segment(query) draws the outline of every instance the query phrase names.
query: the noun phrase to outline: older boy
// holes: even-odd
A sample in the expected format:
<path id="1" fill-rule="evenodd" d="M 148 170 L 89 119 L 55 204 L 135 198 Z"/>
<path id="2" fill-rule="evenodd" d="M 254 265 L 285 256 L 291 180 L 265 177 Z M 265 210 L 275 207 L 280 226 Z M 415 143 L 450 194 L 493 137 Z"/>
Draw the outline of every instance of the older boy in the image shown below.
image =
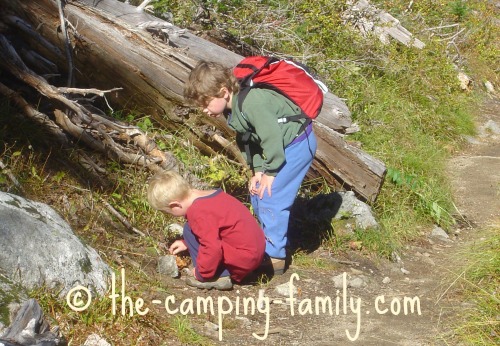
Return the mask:
<path id="1" fill-rule="evenodd" d="M 304 119 L 284 123 L 277 120 L 300 113 L 300 108 L 290 100 L 273 90 L 256 88 L 252 88 L 246 97 L 240 110 L 237 104 L 238 100 L 239 84 L 231 70 L 218 63 L 202 61 L 192 70 L 184 91 L 185 98 L 203 109 L 204 113 L 211 117 L 227 116 L 228 125 L 236 131 L 238 146 L 243 147 L 243 136 L 249 134 L 250 157 L 254 168 L 254 174 L 249 183 L 252 206 L 262 225 L 266 238 L 266 260 L 263 264 L 265 271 L 275 275 L 283 274 L 285 270 L 286 248 L 288 241 L 288 227 L 290 211 L 302 182 L 313 160 L 317 147 L 316 139 L 310 124 L 304 128 Z M 249 155 L 244 150 L 243 155 Z"/>
<path id="2" fill-rule="evenodd" d="M 247 208 L 240 202 L 220 189 L 206 190 L 193 189 L 180 175 L 173 171 L 165 171 L 155 175 L 150 181 L 147 194 L 149 202 L 153 208 L 177 217 L 185 217 L 187 221 L 184 226 L 183 239 L 175 241 L 169 248 L 170 253 L 175 254 L 188 249 L 193 262 L 193 277 L 188 278 L 186 283 L 191 286 L 208 289 L 228 290 L 232 288 L 231 279 L 240 283 L 247 275 L 259 267 L 263 259 L 265 247 L 265 238 L 262 230 Z"/>

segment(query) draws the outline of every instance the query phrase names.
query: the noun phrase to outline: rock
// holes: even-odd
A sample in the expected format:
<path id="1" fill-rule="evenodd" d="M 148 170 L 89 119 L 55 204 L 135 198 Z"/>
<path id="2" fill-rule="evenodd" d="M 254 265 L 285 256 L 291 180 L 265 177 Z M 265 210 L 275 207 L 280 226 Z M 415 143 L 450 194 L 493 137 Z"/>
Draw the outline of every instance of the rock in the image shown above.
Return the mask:
<path id="1" fill-rule="evenodd" d="M 206 321 L 204 325 L 206 329 L 213 331 L 217 331 L 219 330 L 219 326 L 216 324 L 209 321 Z"/>
<path id="2" fill-rule="evenodd" d="M 347 217 L 354 217 L 356 222 L 356 227 L 363 229 L 374 228 L 378 228 L 378 224 L 372 214 L 371 209 L 367 204 L 357 199 L 353 191 L 349 191 L 345 192 L 338 192 L 341 198 L 341 204 L 337 213 L 334 218 L 339 219 Z"/>
<path id="3" fill-rule="evenodd" d="M 410 271 L 409 271 L 404 268 L 402 268 L 400 269 L 402 273 L 406 275 L 410 274 Z"/>
<path id="4" fill-rule="evenodd" d="M 474 137 L 470 136 L 464 136 L 465 140 L 469 143 L 475 145 L 481 144 L 481 141 L 480 141 Z"/>
<path id="5" fill-rule="evenodd" d="M 334 276 L 332 279 L 335 288 L 343 288 L 344 286 L 344 274 L 339 274 L 341 275 Z M 347 284 L 347 274 L 346 276 L 346 286 Z"/>
<path id="6" fill-rule="evenodd" d="M 457 77 L 460 83 L 460 88 L 465 91 L 470 89 L 472 85 L 472 81 L 465 73 L 461 72 L 459 72 Z"/>
<path id="7" fill-rule="evenodd" d="M 389 284 L 391 281 L 392 280 L 388 277 L 384 277 L 384 279 L 382 281 L 383 284 Z"/>
<path id="8" fill-rule="evenodd" d="M 158 261 L 157 270 L 160 274 L 169 276 L 174 277 L 174 278 L 179 276 L 179 272 L 177 264 L 175 255 L 168 255 L 164 256 L 161 256 Z"/>
<path id="9" fill-rule="evenodd" d="M 484 124 L 479 128 L 479 133 L 480 137 L 487 137 L 493 135 L 499 135 L 500 133 L 500 127 L 495 121 L 490 119 Z"/>
<path id="10" fill-rule="evenodd" d="M 290 284 L 291 283 L 287 282 L 286 283 L 279 285 L 275 287 L 275 291 L 280 295 L 288 297 L 290 296 Z M 293 291 L 292 291 L 294 295 L 297 295 L 298 293 L 297 287 L 294 285 L 293 286 Z"/>
<path id="11" fill-rule="evenodd" d="M 391 258 L 390 258 L 392 262 L 397 263 L 402 263 L 402 262 L 401 258 L 397 252 L 393 251 L 391 254 Z"/>
<path id="12" fill-rule="evenodd" d="M 111 344 L 107 342 L 107 341 L 96 334 L 92 334 L 90 335 L 89 335 L 85 342 L 83 346 L 111 346 Z"/>
<path id="13" fill-rule="evenodd" d="M 20 345 L 25 346 L 53 346 L 66 345 L 66 341 L 58 333 L 58 327 L 54 328 L 54 331 L 51 331 L 50 326 L 43 316 L 43 312 L 38 302 L 34 299 L 30 299 L 24 303 L 17 313 L 12 323 L 0 337 L 0 345 L 12 346 L 16 346 Z"/>
<path id="14" fill-rule="evenodd" d="M 28 200 L 13 194 L 0 192 L 0 240 L 0 268 L 10 280 L 20 284 L 28 289 L 44 286 L 50 289 L 56 289 L 63 298 L 68 291 L 78 285 L 82 285 L 95 292 L 102 294 L 106 292 L 111 270 L 102 260 L 95 250 L 83 244 L 73 232 L 68 224 L 48 205 Z"/>
<path id="15" fill-rule="evenodd" d="M 241 321 L 241 323 L 243 327 L 247 327 L 251 326 L 251 322 L 249 318 L 242 316 L 235 316 L 235 319 Z"/>
<path id="16" fill-rule="evenodd" d="M 366 284 L 362 277 L 356 277 L 352 279 L 351 279 L 348 284 L 348 287 L 356 288 L 360 288 L 365 286 Z"/>
<path id="17" fill-rule="evenodd" d="M 20 285 L 16 284 L 10 280 L 4 275 L 0 272 L 0 336 L 2 333 L 3 329 L 7 327 L 10 323 L 14 316 L 16 311 L 20 308 L 22 304 L 28 300 L 28 296 L 27 294 Z"/>
<path id="18" fill-rule="evenodd" d="M 495 90 L 493 84 L 489 81 L 485 81 L 487 82 L 484 82 L 485 87 L 487 92 L 493 94 L 495 93 Z"/>
<path id="19" fill-rule="evenodd" d="M 447 233 L 441 228 L 437 226 L 435 226 L 430 235 L 431 235 L 431 237 L 443 240 L 448 240 L 449 242 L 449 237 Z"/>
<path id="20" fill-rule="evenodd" d="M 168 231 L 169 231 L 175 235 L 182 236 L 184 227 L 176 223 L 175 223 L 168 225 Z"/>

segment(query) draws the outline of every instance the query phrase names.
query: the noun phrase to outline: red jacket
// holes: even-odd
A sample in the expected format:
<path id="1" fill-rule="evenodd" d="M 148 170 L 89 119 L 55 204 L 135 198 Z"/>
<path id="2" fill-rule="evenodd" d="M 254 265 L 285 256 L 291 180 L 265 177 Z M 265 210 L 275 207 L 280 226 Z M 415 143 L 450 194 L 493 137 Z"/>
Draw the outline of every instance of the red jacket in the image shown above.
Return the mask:
<path id="1" fill-rule="evenodd" d="M 200 245 L 197 260 L 196 275 L 199 280 L 204 281 L 214 277 L 221 262 L 230 273 L 232 279 L 239 282 L 261 264 L 265 250 L 265 239 L 263 231 L 246 206 L 236 199 L 219 189 L 214 193 L 205 197 L 197 198 L 189 208 L 186 215 L 187 220 L 193 233 L 198 239 Z"/>

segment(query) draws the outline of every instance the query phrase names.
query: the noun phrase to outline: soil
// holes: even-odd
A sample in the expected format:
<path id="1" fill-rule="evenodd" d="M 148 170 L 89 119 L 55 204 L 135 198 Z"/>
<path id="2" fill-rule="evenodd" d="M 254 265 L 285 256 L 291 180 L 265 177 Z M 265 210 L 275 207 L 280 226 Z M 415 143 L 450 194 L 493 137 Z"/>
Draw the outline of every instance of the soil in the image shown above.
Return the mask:
<path id="1" fill-rule="evenodd" d="M 470 139 L 466 148 L 451 159 L 448 166 L 449 177 L 455 198 L 459 222 L 451 231 L 448 238 L 432 235 L 432 229 L 422 230 L 421 238 L 408 245 L 403 253 L 395 254 L 393 261 L 371 258 L 354 251 L 340 261 L 321 248 L 309 255 L 313 259 L 320 259 L 328 265 L 323 269 L 312 266 L 308 269 L 291 266 L 284 275 L 275 277 L 264 285 L 249 285 L 235 286 L 233 291 L 225 292 L 205 291 L 188 288 L 177 280 L 170 283 L 175 301 L 170 308 L 179 307 L 185 299 L 194 299 L 194 308 L 184 313 L 192 316 L 192 326 L 199 333 L 213 339 L 216 344 L 227 345 L 346 345 L 352 343 L 358 345 L 432 345 L 448 344 L 452 322 L 456 321 L 465 303 L 452 294 L 452 286 L 463 264 L 459 257 L 459 253 L 484 236 L 489 227 L 500 224 L 500 134 L 480 130 L 489 119 L 500 125 L 500 101 L 492 98 L 483 104 L 481 117 L 478 122 L 479 135 Z M 196 302 L 197 297 L 212 297 L 214 304 L 214 316 L 207 318 L 206 312 L 197 317 Z M 244 300 L 257 301 L 260 289 L 269 302 L 253 312 L 243 310 Z M 293 311 L 288 299 L 290 289 L 280 294 L 275 287 L 291 282 L 295 287 Z M 320 304 L 316 304 L 317 298 L 328 299 L 332 301 L 332 311 L 323 311 Z M 222 334 L 217 327 L 222 320 Z M 415 303 L 413 312 L 410 302 Z M 266 316 L 269 320 L 266 328 Z"/>

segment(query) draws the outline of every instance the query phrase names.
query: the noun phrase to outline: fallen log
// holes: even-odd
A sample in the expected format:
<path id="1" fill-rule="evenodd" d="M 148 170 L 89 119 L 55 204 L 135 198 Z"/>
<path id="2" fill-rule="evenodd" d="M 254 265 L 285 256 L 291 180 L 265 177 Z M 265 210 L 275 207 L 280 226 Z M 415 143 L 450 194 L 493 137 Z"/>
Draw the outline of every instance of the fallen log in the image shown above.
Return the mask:
<path id="1" fill-rule="evenodd" d="M 412 34 L 412 33 L 402 26 L 398 20 L 388 13 L 379 9 L 366 0 L 349 0 L 347 3 L 347 9 L 342 15 L 345 21 L 350 23 L 355 27 L 364 35 L 372 32 L 379 37 L 380 41 L 386 44 L 389 42 L 389 37 L 391 37 L 399 42 L 409 46 L 415 47 L 422 50 L 426 45 Z M 411 1 L 409 6 L 410 8 L 412 3 Z"/>
<path id="2" fill-rule="evenodd" d="M 82 0 L 68 3 L 63 11 L 73 28 L 72 37 L 74 50 L 75 78 L 82 87 L 91 87 L 105 90 L 119 87 L 124 89 L 107 100 L 117 107 L 139 111 L 151 116 L 163 126 L 172 131 L 189 127 L 191 136 L 189 140 L 203 152 L 222 152 L 234 158 L 235 150 L 222 147 L 220 143 L 226 143 L 235 136 L 223 120 L 200 117 L 185 109 L 182 96 L 184 84 L 191 69 L 200 59 L 215 60 L 232 67 L 243 57 L 201 38 L 142 12 L 138 12 L 135 7 L 113 0 Z M 362 198 L 369 201 L 375 201 L 385 176 L 385 166 L 381 161 L 346 143 L 337 131 L 342 132 L 351 125 L 350 113 L 344 101 L 329 92 L 326 97 L 323 109 L 315 126 L 321 125 L 318 135 L 318 153 L 311 170 L 312 175 L 320 175 L 332 184 L 354 190 Z M 64 72 L 65 56 L 52 47 L 62 47 L 61 36 L 57 29 L 59 21 L 56 2 L 51 0 L 21 1 L 20 5 L 33 27 L 39 28 L 38 32 L 50 44 L 49 49 L 22 30 L 18 33 L 38 51 L 42 52 Z M 164 27 L 172 32 L 164 42 L 140 27 L 150 21 L 163 22 Z M 5 16 L 3 21 L 11 26 L 20 25 L 14 16 Z"/>

